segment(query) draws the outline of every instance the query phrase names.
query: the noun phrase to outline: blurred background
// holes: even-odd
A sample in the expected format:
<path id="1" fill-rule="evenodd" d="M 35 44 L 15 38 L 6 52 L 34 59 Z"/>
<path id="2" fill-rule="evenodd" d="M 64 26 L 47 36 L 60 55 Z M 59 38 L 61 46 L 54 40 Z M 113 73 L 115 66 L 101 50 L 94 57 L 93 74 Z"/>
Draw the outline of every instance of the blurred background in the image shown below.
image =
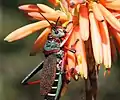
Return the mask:
<path id="1" fill-rule="evenodd" d="M 29 56 L 29 53 L 34 42 L 38 35 L 38 33 L 35 33 L 29 36 L 24 39 L 11 43 L 8 43 L 2 40 L 11 32 L 18 28 L 27 24 L 31 23 L 31 22 L 22 12 L 18 10 L 18 6 L 24 4 L 28 4 L 33 3 L 31 4 L 40 3 L 49 4 L 47 0 L 2 0 L 0 4 L 0 53 L 0 100 L 43 100 L 43 98 L 39 93 L 39 85 L 25 86 L 25 87 L 20 84 L 22 79 L 34 68 L 41 62 L 44 57 L 42 53 L 40 53 L 36 56 Z M 103 69 L 100 70 L 99 79 L 99 91 L 98 100 L 120 100 L 120 64 L 119 59 L 120 57 L 118 55 L 118 59 L 117 61 L 113 63 L 111 72 L 110 76 L 108 76 L 104 77 L 103 73 Z M 84 80 L 80 80 L 77 82 L 72 81 L 69 86 L 68 90 L 66 93 L 60 100 L 84 100 L 84 98 L 82 98 L 84 94 L 84 88 L 83 90 L 84 84 Z M 39 73 L 33 78 L 34 79 L 39 79 Z"/>

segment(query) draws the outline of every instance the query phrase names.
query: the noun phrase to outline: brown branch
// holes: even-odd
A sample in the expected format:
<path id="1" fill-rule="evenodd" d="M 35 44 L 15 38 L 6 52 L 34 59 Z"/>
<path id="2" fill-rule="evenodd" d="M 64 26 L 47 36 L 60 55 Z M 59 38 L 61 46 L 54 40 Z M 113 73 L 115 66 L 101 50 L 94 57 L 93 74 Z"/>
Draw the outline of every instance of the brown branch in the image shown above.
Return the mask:
<path id="1" fill-rule="evenodd" d="M 96 100 L 97 98 L 98 84 L 98 66 L 96 66 L 95 61 L 93 54 L 91 40 L 90 38 L 86 43 L 85 41 L 86 54 L 87 58 L 86 56 L 87 60 L 88 70 L 88 79 L 85 80 L 85 86 L 86 96 L 86 100 Z"/>

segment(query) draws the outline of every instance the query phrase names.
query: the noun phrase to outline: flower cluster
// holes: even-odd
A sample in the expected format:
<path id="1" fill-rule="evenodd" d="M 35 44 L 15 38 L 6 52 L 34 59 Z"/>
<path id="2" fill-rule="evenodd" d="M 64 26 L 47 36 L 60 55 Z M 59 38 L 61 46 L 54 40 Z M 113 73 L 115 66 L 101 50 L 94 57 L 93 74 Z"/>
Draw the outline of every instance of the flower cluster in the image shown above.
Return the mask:
<path id="1" fill-rule="evenodd" d="M 73 22 L 71 24 L 67 26 L 67 32 L 65 43 L 62 44 L 68 48 L 71 48 L 74 44 L 73 48 L 77 51 L 74 55 L 72 52 L 68 51 L 65 52 L 66 66 L 65 64 L 66 69 L 71 69 L 69 68 L 75 67 L 77 71 L 82 77 L 87 78 L 87 67 L 89 63 L 88 61 L 87 63 L 87 58 L 85 46 L 85 41 L 91 40 L 92 46 L 93 56 L 95 60 L 95 64 L 98 65 L 102 64 L 104 65 L 106 69 L 110 69 L 111 65 L 112 59 L 114 60 L 117 54 L 116 51 L 116 47 L 120 53 L 120 21 L 119 23 L 120 17 L 120 0 L 48 0 L 56 7 L 57 5 L 60 9 L 61 10 L 56 10 L 46 5 L 42 4 L 32 5 L 34 4 L 23 5 L 19 7 L 19 9 L 24 11 L 27 15 L 33 19 L 37 20 L 39 21 L 25 26 L 14 31 L 5 38 L 6 41 L 10 42 L 21 39 L 43 28 L 45 28 L 44 30 L 37 39 L 34 44 L 31 54 L 33 54 L 39 51 L 44 45 L 47 39 L 48 34 L 51 32 L 51 28 L 49 23 L 44 19 L 42 15 L 44 15 L 51 23 L 55 23 L 59 16 L 60 17 L 59 21 L 63 27 L 67 25 L 69 22 Z"/>

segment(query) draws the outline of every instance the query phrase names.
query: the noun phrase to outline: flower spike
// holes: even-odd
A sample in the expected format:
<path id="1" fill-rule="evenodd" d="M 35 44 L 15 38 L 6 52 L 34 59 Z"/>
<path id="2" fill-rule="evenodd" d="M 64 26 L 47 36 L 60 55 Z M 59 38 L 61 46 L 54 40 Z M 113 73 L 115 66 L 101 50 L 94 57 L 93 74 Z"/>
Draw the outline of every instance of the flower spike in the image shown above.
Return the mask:
<path id="1" fill-rule="evenodd" d="M 24 11 L 29 17 L 39 21 L 32 24 L 27 25 L 16 30 L 7 36 L 4 40 L 10 42 L 21 39 L 43 28 L 45 28 L 44 30 L 35 41 L 31 52 L 30 55 L 35 55 L 35 54 L 43 49 L 47 39 L 51 39 L 52 38 L 47 38 L 49 34 L 49 32 L 52 36 L 51 28 L 52 30 L 54 26 L 55 31 L 58 31 L 64 33 L 65 31 L 65 37 L 64 35 L 61 39 L 57 37 L 58 40 L 56 40 L 56 36 L 55 38 L 55 42 L 60 40 L 58 51 L 62 49 L 63 58 L 59 64 L 62 65 L 61 69 L 65 70 L 65 74 L 63 77 L 68 81 L 61 84 L 62 85 L 62 89 L 57 89 L 61 91 L 64 92 L 59 95 L 63 95 L 67 88 L 68 82 L 70 81 L 71 77 L 75 79 L 75 80 L 79 80 L 78 75 L 85 79 L 86 96 L 88 95 L 88 99 L 92 100 L 92 99 L 96 100 L 97 90 L 97 83 L 98 79 L 99 67 L 100 67 L 102 63 L 105 67 L 105 73 L 110 71 L 111 65 L 112 63 L 111 58 L 112 60 L 116 59 L 117 53 L 117 48 L 120 54 L 120 0 L 49 0 L 54 6 L 55 9 L 56 5 L 58 10 L 59 7 L 59 11 L 54 9 L 44 4 L 37 4 L 35 5 L 31 4 L 20 6 L 19 9 Z M 59 79 L 63 82 L 63 80 L 61 79 L 62 75 L 61 73 Z M 61 26 L 56 25 L 58 21 Z M 87 88 L 89 84 L 90 88 Z M 58 29 L 61 28 L 61 30 Z M 51 41 L 50 44 L 51 46 Z M 56 100 L 56 95 L 55 98 Z"/>

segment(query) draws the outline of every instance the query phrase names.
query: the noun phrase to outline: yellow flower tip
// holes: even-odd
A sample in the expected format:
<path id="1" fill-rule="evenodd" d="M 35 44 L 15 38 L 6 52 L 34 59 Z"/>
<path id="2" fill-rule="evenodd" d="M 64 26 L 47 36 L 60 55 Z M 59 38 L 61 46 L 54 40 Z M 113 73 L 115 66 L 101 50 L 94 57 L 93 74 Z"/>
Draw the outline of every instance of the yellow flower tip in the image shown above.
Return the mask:
<path id="1" fill-rule="evenodd" d="M 28 4 L 26 5 L 22 5 L 18 7 L 18 9 L 29 12 L 39 12 L 40 10 L 36 5 L 32 4 Z"/>
<path id="2" fill-rule="evenodd" d="M 74 74 L 74 80 L 77 81 L 79 80 L 79 77 L 77 73 L 75 76 Z"/>
<path id="3" fill-rule="evenodd" d="M 78 64 L 82 64 L 82 57 L 83 56 L 79 55 L 77 57 Z"/>
<path id="4" fill-rule="evenodd" d="M 106 65 L 103 66 L 107 69 L 108 67 L 107 63 Z"/>
<path id="5" fill-rule="evenodd" d="M 111 65 L 110 67 L 107 63 L 106 65 L 104 65 L 107 70 L 111 68 Z"/>
<path id="6" fill-rule="evenodd" d="M 87 76 L 84 76 L 85 79 L 87 79 Z"/>
<path id="7" fill-rule="evenodd" d="M 22 10 L 27 7 L 25 6 L 27 5 L 23 5 L 18 7 L 21 11 Z"/>
<path id="8" fill-rule="evenodd" d="M 8 36 L 4 38 L 4 41 L 11 42 L 13 41 L 11 40 Z"/>
<path id="9" fill-rule="evenodd" d="M 81 78 L 83 78 L 87 79 L 87 76 L 85 76 L 82 68 L 80 67 L 83 67 L 79 64 L 78 64 L 75 69 L 76 69 L 78 76 L 79 74 Z"/>
<path id="10" fill-rule="evenodd" d="M 28 4 L 26 5 L 22 5 L 18 7 L 20 10 L 28 10 L 28 8 L 32 8 L 30 9 L 37 7 L 36 5 Z"/>
<path id="11" fill-rule="evenodd" d="M 6 38 L 5 36 L 4 41 L 8 41 L 7 36 Z"/>

